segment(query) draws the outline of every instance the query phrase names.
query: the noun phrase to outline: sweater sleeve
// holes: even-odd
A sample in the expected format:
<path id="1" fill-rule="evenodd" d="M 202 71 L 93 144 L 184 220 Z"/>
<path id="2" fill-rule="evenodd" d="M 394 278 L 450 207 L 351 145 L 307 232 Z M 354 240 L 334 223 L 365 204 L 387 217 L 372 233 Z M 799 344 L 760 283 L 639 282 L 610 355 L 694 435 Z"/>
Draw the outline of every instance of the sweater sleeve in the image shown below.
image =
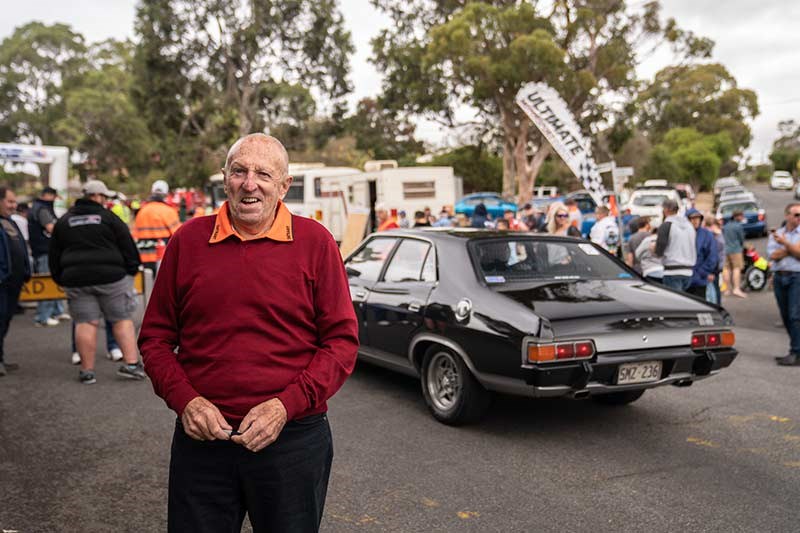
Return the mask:
<path id="1" fill-rule="evenodd" d="M 707 276 L 716 272 L 718 261 L 716 241 L 710 233 L 698 232 L 697 237 L 699 244 L 697 252 L 697 273 L 702 278 L 707 278 Z"/>
<path id="2" fill-rule="evenodd" d="M 168 406 L 180 416 L 188 403 L 199 395 L 192 385 L 176 357 L 175 349 L 178 345 L 178 319 L 177 274 L 180 243 L 178 234 L 170 240 L 158 273 L 144 317 L 138 340 L 138 344 L 145 366 L 145 370 L 152 382 L 155 393 L 165 401 Z"/>
<path id="3" fill-rule="evenodd" d="M 663 222 L 658 229 L 657 234 L 655 253 L 656 256 L 661 257 L 663 256 L 669 242 L 669 235 L 671 227 L 671 222 Z"/>
<path id="4" fill-rule="evenodd" d="M 319 339 L 319 347 L 310 363 L 277 397 L 281 400 L 287 411 L 287 419 L 291 420 L 306 411 L 322 404 L 335 394 L 354 369 L 359 344 L 358 337 L 358 326 L 351 300 L 346 272 L 338 249 L 331 235 L 327 234 L 321 248 L 317 263 L 313 291 L 316 310 L 316 323 Z"/>

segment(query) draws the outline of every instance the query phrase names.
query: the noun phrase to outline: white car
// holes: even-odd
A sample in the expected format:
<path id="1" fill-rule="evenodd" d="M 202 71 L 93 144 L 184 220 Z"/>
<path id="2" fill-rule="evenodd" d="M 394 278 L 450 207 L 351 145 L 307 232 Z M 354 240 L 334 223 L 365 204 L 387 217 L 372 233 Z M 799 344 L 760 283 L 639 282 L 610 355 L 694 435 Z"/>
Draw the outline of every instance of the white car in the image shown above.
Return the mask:
<path id="1" fill-rule="evenodd" d="M 685 208 L 677 191 L 672 188 L 648 187 L 644 187 L 634 190 L 626 207 L 630 210 L 631 214 L 635 216 L 646 216 L 650 218 L 652 228 L 660 225 L 663 220 L 663 216 L 662 205 L 665 200 L 672 200 L 676 202 L 679 207 L 679 213 L 683 214 Z"/>
<path id="2" fill-rule="evenodd" d="M 794 197 L 796 200 L 800 200 L 800 180 L 796 185 L 794 193 Z"/>
<path id="3" fill-rule="evenodd" d="M 789 172 L 785 171 L 775 171 L 772 175 L 770 182 L 770 189 L 773 190 L 781 189 L 786 190 L 792 190 L 794 186 L 794 180 L 792 176 Z"/>

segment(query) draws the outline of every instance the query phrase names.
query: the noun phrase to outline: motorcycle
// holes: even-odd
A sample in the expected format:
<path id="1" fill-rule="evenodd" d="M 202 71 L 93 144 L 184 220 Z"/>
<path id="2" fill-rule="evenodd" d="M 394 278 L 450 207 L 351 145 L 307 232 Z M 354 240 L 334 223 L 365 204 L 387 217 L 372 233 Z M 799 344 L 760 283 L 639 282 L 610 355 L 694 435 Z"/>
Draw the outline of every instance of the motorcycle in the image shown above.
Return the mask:
<path id="1" fill-rule="evenodd" d="M 744 263 L 742 279 L 742 289 L 749 289 L 753 291 L 761 291 L 766 287 L 771 274 L 768 262 L 766 258 L 760 256 L 753 246 L 745 247 L 744 254 Z"/>

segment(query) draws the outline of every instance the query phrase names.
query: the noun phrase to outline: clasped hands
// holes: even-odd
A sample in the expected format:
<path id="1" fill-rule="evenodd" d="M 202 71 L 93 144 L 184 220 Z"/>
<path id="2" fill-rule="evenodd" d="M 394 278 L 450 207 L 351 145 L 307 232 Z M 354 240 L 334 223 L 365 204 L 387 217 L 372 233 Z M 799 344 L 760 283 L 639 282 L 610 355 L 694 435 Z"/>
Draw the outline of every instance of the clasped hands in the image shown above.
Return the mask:
<path id="1" fill-rule="evenodd" d="M 218 408 L 206 399 L 198 396 L 187 404 L 181 416 L 181 421 L 186 434 L 196 440 L 229 440 L 244 447 L 253 452 L 258 452 L 274 442 L 279 435 L 287 421 L 287 413 L 283 403 L 275 397 L 253 407 L 243 419 L 237 434 L 229 436 L 233 428 L 224 418 Z"/>

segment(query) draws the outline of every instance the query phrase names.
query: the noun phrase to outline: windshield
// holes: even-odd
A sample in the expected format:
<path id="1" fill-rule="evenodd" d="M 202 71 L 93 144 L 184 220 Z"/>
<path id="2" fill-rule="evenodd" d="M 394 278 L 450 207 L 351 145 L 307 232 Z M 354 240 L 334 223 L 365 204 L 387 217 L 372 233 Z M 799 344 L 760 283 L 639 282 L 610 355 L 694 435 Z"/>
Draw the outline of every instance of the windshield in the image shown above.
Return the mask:
<path id="1" fill-rule="evenodd" d="M 527 239 L 514 240 L 510 239 L 499 239 L 473 242 L 470 251 L 479 270 L 479 275 L 489 283 L 502 283 L 513 281 L 567 279 L 601 279 L 606 280 L 632 278 L 633 276 L 600 251 L 595 245 L 585 242 L 554 241 L 550 242 Z"/>
<path id="2" fill-rule="evenodd" d="M 638 206 L 646 207 L 661 206 L 665 200 L 670 199 L 670 197 L 666 195 L 662 194 L 644 194 L 640 195 L 635 195 L 632 201 L 633 205 Z"/>
<path id="3" fill-rule="evenodd" d="M 735 211 L 750 212 L 759 210 L 757 204 L 750 202 L 742 203 L 726 204 L 721 206 L 720 210 L 722 217 L 730 215 Z"/>

